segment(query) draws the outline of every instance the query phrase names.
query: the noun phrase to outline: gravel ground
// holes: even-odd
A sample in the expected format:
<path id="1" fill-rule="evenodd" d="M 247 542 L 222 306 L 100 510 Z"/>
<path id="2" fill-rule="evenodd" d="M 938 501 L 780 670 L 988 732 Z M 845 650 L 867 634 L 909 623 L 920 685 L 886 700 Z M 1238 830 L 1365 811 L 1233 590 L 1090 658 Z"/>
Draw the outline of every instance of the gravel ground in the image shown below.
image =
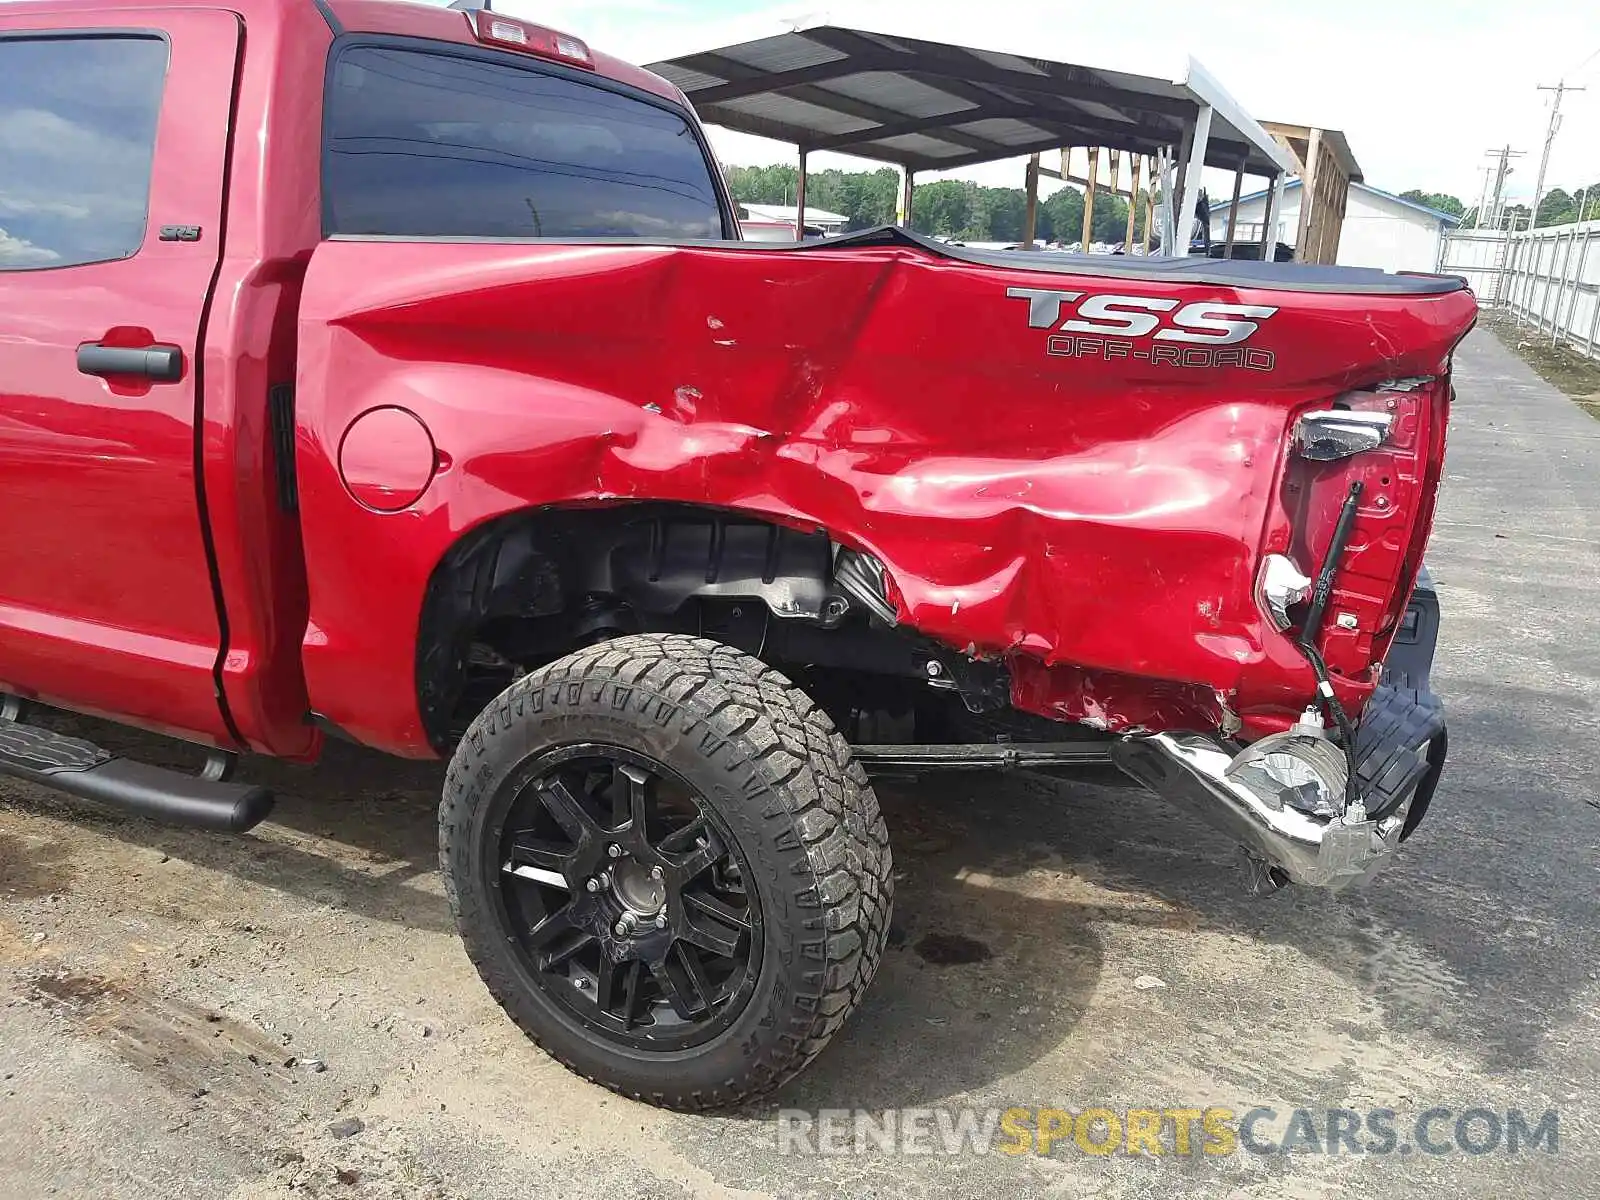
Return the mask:
<path id="1" fill-rule="evenodd" d="M 275 820 L 244 839 L 211 838 L 69 805 L 30 785 L 0 781 L 0 1195 L 152 1197 L 605 1197 L 1047 1194 L 1119 1197 L 1554 1196 L 1594 1194 L 1599 1073 L 1596 885 L 1599 645 L 1589 587 L 1597 572 L 1600 429 L 1483 331 L 1462 348 L 1447 483 L 1431 558 L 1446 618 L 1435 684 L 1451 703 L 1452 761 L 1429 819 L 1392 869 L 1359 892 L 1335 898 L 1296 889 L 1256 902 L 1235 891 L 1231 847 L 1189 817 L 1137 792 L 1002 776 L 882 787 L 900 872 L 896 940 L 863 1011 L 780 1103 L 791 1109 L 984 1106 L 1395 1108 L 1406 1122 L 1426 1107 L 1559 1110 L 1557 1153 L 1090 1156 L 1067 1143 L 1049 1156 L 780 1155 L 773 1106 L 714 1119 L 679 1116 L 627 1102 L 571 1076 L 525 1042 L 488 998 L 458 946 L 435 871 L 434 808 L 442 771 L 335 746 L 315 770 L 252 762 L 247 771 L 281 789 Z M 172 744 L 76 720 L 74 727 L 149 758 L 171 756 Z"/>
<path id="2" fill-rule="evenodd" d="M 1592 416 L 1600 420 L 1600 361 L 1585 356 L 1567 342 L 1552 342 L 1548 336 L 1504 313 L 1492 313 L 1485 316 L 1486 323 L 1507 347 L 1515 351 L 1536 373 Z"/>

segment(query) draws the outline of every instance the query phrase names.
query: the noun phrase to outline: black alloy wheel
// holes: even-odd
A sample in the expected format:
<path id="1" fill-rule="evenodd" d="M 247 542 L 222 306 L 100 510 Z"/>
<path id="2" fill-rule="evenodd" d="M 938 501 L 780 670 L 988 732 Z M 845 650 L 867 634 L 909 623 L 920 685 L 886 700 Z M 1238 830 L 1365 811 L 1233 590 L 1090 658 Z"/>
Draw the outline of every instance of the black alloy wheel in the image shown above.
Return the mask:
<path id="1" fill-rule="evenodd" d="M 730 1024 L 754 990 L 761 953 L 760 900 L 744 886 L 749 867 L 721 823 L 690 786 L 661 764 L 624 747 L 578 744 L 536 755 L 507 783 L 507 814 L 501 836 L 499 896 L 504 929 L 525 955 L 530 976 L 597 1035 L 625 1045 L 674 1050 L 703 1040 Z"/>
<path id="2" fill-rule="evenodd" d="M 469 956 L 495 998 L 529 1037 L 583 1076 L 637 1099 L 696 1112 L 743 1103 L 775 1090 L 814 1059 L 857 1007 L 884 951 L 892 901 L 892 865 L 885 826 L 866 776 L 824 711 L 778 670 L 730 646 L 684 635 L 632 635 L 589 646 L 529 674 L 504 691 L 471 725 L 451 760 L 440 808 L 440 848 L 446 889 Z"/>

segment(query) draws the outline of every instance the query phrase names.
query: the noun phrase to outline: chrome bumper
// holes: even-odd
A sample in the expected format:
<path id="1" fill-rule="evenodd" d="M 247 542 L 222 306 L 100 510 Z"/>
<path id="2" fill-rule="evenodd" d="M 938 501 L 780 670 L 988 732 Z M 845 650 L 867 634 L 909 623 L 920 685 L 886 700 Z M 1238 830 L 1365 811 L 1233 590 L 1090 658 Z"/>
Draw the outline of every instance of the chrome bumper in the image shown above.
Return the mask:
<path id="1" fill-rule="evenodd" d="M 1271 890 L 1270 870 L 1280 871 L 1289 881 L 1336 890 L 1370 876 L 1384 864 L 1401 839 L 1412 797 L 1405 797 L 1397 808 L 1376 819 L 1367 817 L 1364 809 L 1324 820 L 1288 806 L 1275 809 L 1256 794 L 1223 774 L 1235 755 L 1212 737 L 1192 731 L 1129 736 L 1112 745 L 1111 759 L 1128 774 L 1161 796 L 1194 811 L 1239 842 L 1265 868 L 1254 890 Z"/>

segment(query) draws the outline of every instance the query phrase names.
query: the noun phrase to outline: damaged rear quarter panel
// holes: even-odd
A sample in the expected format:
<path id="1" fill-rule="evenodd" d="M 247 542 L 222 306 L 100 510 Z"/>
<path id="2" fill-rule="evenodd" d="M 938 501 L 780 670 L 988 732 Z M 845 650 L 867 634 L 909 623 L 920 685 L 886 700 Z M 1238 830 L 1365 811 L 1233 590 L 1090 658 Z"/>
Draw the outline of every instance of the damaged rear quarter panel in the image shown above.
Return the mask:
<path id="1" fill-rule="evenodd" d="M 819 526 L 885 562 L 905 622 L 959 649 L 1011 657 L 1018 706 L 1115 728 L 1218 723 L 1222 707 L 1269 709 L 1312 686 L 1300 657 L 1265 625 L 1252 597 L 1253 570 L 1268 541 L 1288 538 L 1279 489 L 1291 419 L 1303 406 L 1382 378 L 1438 373 L 1471 310 L 1471 297 L 1346 296 L 1056 275 L 955 262 L 909 246 L 866 246 L 815 253 L 746 247 L 333 241 L 316 250 L 304 289 L 298 403 L 300 480 L 313 605 L 304 656 L 315 708 L 363 739 L 401 753 L 429 754 L 415 705 L 414 642 L 427 578 L 453 541 L 481 522 L 529 506 L 663 500 L 705 504 Z M 1256 365 L 1189 366 L 1107 354 L 1102 337 L 1055 342 L 1008 286 L 1269 306 L 1277 310 L 1249 339 Z M 400 513 L 373 513 L 352 499 L 337 473 L 341 438 L 356 416 L 383 405 L 409 409 L 431 430 L 440 467 L 424 496 Z"/>

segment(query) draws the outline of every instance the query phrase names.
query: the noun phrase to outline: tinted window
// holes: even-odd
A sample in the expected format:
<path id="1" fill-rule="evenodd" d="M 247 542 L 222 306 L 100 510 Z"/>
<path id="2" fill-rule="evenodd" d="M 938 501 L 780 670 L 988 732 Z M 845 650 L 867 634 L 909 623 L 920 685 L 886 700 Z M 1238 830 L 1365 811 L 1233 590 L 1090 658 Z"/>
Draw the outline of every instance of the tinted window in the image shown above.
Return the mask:
<path id="1" fill-rule="evenodd" d="M 330 80 L 325 190 L 332 233 L 416 236 L 721 238 L 722 222 L 708 161 L 686 119 L 656 105 L 552 72 L 452 55 L 359 46 L 341 55 Z"/>
<path id="2" fill-rule="evenodd" d="M 139 249 L 146 225 L 151 168 L 167 58 L 167 44 L 158 38 L 97 38 L 0 39 L 0 270 L 58 267 L 128 257 Z"/>

